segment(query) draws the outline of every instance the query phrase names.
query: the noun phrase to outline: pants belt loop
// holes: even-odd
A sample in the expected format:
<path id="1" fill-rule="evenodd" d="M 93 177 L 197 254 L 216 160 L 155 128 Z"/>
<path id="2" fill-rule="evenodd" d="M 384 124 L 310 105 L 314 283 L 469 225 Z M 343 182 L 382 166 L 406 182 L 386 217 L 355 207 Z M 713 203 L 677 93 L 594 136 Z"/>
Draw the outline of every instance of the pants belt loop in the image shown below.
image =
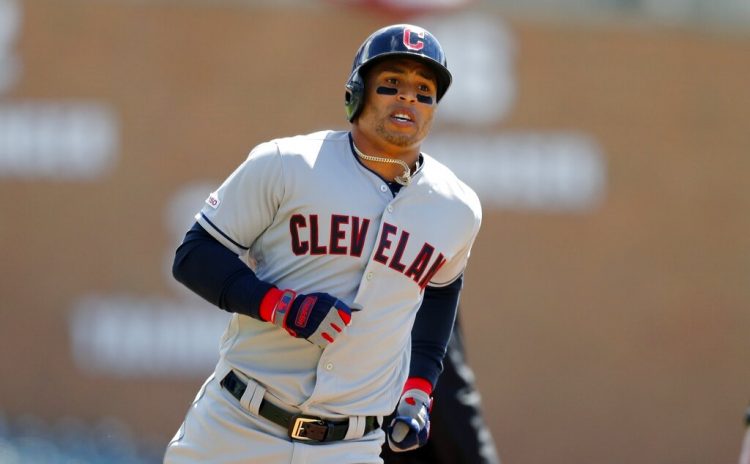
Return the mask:
<path id="1" fill-rule="evenodd" d="M 366 417 L 362 416 L 349 416 L 349 426 L 346 434 L 343 440 L 356 439 L 363 437 L 364 435 L 366 424 Z"/>
<path id="2" fill-rule="evenodd" d="M 266 391 L 266 389 L 252 379 L 241 379 L 246 382 L 246 388 L 240 400 L 241 406 L 255 415 L 259 415 L 259 407 L 264 398 Z"/>

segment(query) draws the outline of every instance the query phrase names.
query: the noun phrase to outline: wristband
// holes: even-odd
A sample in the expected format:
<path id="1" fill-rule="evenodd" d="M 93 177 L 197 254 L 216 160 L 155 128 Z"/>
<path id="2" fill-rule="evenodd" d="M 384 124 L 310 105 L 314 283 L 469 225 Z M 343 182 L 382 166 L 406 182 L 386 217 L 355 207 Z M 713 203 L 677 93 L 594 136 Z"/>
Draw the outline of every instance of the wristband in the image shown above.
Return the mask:
<path id="1" fill-rule="evenodd" d="M 296 296 L 296 292 L 289 290 L 283 290 L 273 287 L 266 294 L 263 298 L 259 310 L 259 315 L 263 321 L 270 322 L 283 327 L 286 315 L 292 304 Z"/>
<path id="2" fill-rule="evenodd" d="M 406 382 L 402 391 L 402 394 L 408 390 L 414 389 L 418 389 L 425 392 L 429 396 L 431 396 L 433 389 L 432 384 L 427 380 L 423 378 L 419 377 L 409 377 Z"/>

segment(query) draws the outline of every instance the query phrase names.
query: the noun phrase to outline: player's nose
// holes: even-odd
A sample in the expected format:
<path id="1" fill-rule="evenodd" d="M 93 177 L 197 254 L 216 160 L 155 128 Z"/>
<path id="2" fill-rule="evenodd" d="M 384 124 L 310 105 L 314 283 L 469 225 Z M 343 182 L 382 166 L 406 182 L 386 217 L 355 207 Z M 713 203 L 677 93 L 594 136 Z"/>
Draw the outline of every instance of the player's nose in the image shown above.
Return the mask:
<path id="1" fill-rule="evenodd" d="M 402 89 L 399 93 L 398 98 L 403 101 L 411 102 L 415 102 L 416 100 L 416 95 L 417 95 L 415 91 L 406 89 Z"/>
<path id="2" fill-rule="evenodd" d="M 415 102 L 417 99 L 417 93 L 418 95 L 417 89 L 410 85 L 403 85 L 398 87 L 398 97 L 400 101 Z"/>

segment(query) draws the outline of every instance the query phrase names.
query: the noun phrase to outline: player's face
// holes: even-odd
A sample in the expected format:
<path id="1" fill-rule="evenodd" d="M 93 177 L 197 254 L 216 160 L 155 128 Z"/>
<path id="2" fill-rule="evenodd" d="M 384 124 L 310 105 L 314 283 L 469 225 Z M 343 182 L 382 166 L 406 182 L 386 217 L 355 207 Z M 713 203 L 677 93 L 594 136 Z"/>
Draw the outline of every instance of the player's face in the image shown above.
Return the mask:
<path id="1" fill-rule="evenodd" d="M 373 65 L 366 76 L 365 104 L 357 122 L 361 130 L 380 139 L 390 145 L 401 148 L 417 147 L 427 136 L 431 127 L 435 109 L 437 92 L 436 77 L 430 67 L 416 60 L 405 58 L 383 60 Z"/>

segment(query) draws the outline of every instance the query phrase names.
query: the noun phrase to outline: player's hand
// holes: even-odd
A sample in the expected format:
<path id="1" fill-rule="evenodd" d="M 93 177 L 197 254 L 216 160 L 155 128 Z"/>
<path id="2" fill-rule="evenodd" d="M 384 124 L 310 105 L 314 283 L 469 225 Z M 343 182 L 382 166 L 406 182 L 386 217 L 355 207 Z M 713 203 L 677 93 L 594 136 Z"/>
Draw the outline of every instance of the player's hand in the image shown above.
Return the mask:
<path id="1" fill-rule="evenodd" d="M 291 335 L 298 338 L 303 338 L 323 348 L 334 342 L 336 338 L 349 324 L 351 320 L 351 309 L 345 304 L 332 295 L 325 293 L 297 294 L 291 290 L 280 290 L 274 288 L 265 296 L 262 305 L 268 308 L 273 305 L 267 320 L 284 329 Z"/>
<path id="2" fill-rule="evenodd" d="M 403 392 L 394 417 L 386 430 L 387 439 L 390 449 L 396 452 L 402 452 L 419 448 L 427 443 L 430 431 L 430 422 L 429 413 L 431 409 L 432 400 L 426 392 L 416 387 Z"/>

